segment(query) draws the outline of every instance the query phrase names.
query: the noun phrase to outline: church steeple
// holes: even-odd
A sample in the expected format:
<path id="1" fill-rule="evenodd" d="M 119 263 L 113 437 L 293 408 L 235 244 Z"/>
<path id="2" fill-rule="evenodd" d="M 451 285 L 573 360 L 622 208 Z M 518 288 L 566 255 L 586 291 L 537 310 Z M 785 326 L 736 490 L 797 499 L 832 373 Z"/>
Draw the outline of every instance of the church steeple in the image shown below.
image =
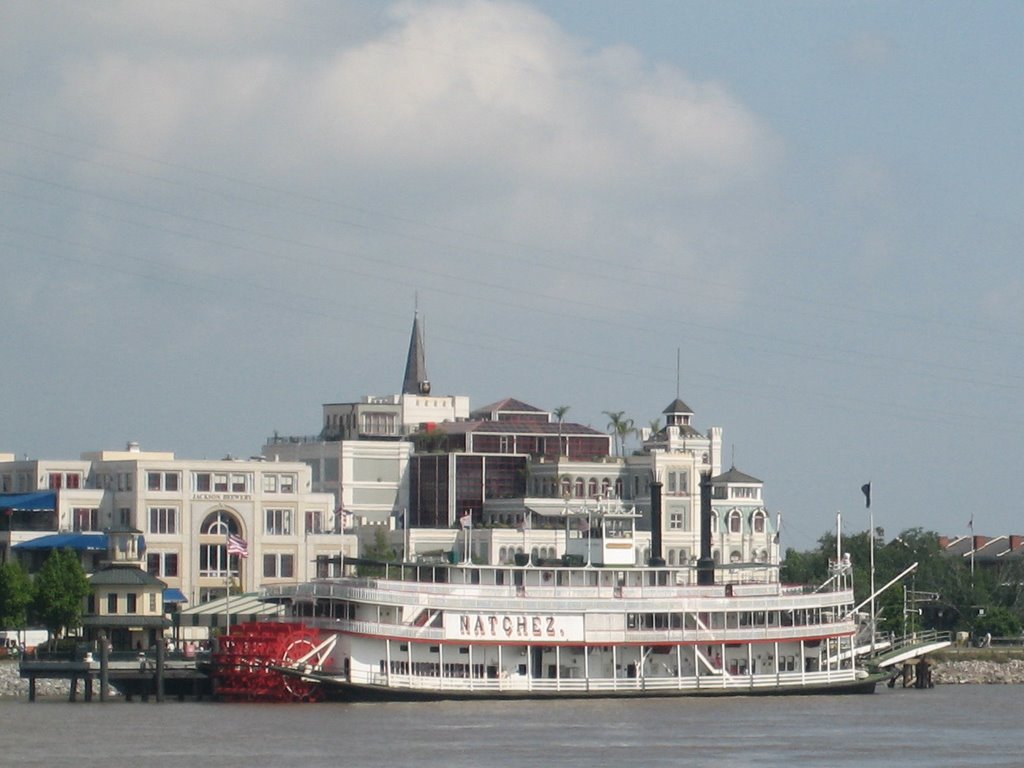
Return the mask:
<path id="1" fill-rule="evenodd" d="M 402 392 L 404 394 L 430 394 L 430 384 L 426 371 L 424 346 L 418 312 L 416 311 L 414 318 L 405 371 Z"/>

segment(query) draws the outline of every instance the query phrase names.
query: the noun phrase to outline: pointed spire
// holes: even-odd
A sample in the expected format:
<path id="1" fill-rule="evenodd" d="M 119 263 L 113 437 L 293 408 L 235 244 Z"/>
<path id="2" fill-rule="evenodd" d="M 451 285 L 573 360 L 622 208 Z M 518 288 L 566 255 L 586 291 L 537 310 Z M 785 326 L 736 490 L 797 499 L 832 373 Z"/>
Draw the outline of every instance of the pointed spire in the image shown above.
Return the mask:
<path id="1" fill-rule="evenodd" d="M 420 327 L 418 311 L 415 312 L 402 390 L 402 394 L 429 394 L 430 384 L 427 375 L 425 363 L 425 354 L 421 328 Z"/>

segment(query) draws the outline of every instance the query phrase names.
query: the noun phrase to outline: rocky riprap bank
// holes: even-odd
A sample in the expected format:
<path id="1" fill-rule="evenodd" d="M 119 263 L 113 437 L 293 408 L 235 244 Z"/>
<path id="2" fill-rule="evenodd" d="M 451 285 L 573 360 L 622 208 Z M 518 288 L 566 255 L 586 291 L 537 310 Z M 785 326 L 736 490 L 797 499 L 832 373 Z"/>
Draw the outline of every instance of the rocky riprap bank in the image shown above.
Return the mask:
<path id="1" fill-rule="evenodd" d="M 9 699 L 16 698 L 28 700 L 29 680 L 21 678 L 17 661 L 0 661 L 0 699 Z M 53 697 L 67 699 L 70 691 L 70 683 L 66 680 L 45 679 L 39 678 L 36 684 L 36 695 L 40 698 L 48 698 Z M 84 685 L 79 682 L 78 697 L 81 701 L 84 694 Z M 116 690 L 110 689 L 109 696 L 119 696 Z"/>
<path id="2" fill-rule="evenodd" d="M 932 679 L 935 684 L 1012 684 L 1024 683 L 1024 659 L 994 660 L 963 660 L 943 659 L 936 661 L 932 669 Z"/>

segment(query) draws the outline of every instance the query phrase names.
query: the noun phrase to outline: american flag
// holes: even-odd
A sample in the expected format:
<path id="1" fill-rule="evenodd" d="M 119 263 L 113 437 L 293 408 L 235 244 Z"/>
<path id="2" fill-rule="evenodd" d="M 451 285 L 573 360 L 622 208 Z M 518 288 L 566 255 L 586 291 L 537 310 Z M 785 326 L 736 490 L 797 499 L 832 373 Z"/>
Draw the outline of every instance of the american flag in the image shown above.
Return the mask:
<path id="1" fill-rule="evenodd" d="M 243 558 L 248 558 L 248 545 L 246 540 L 239 536 L 234 534 L 229 534 L 227 541 L 227 553 L 230 555 L 237 555 Z"/>

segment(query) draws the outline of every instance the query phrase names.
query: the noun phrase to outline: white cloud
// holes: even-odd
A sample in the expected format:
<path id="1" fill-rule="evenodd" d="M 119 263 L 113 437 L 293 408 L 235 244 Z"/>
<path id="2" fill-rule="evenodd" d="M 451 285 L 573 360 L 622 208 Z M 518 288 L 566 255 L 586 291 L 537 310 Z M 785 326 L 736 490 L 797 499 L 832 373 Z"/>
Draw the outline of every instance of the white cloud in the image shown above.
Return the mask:
<path id="1" fill-rule="evenodd" d="M 671 179 L 674 193 L 705 194 L 756 177 L 773 158 L 775 142 L 759 119 L 717 84 L 694 82 L 678 69 L 652 66 L 632 50 L 620 48 L 592 51 L 530 5 L 472 0 L 468 2 L 410 3 L 393 6 L 382 30 L 357 44 L 303 46 L 286 38 L 296 29 L 308 29 L 308 18 L 283 18 L 290 5 L 265 1 L 244 14 L 221 4 L 213 8 L 148 3 L 107 6 L 79 31 L 103 42 L 95 50 L 75 51 L 64 61 L 65 85 L 59 96 L 71 120 L 87 120 L 107 143 L 157 157 L 185 147 L 192 156 L 219 156 L 224 163 L 245 164 L 255 156 L 288 169 L 354 168 L 381 173 L 491 174 L 503 183 L 617 189 L 651 184 L 651 178 Z M 256 41 L 244 50 L 233 48 L 242 40 Z M 153 45 L 138 45 L 138 37 L 155 41 Z"/>

